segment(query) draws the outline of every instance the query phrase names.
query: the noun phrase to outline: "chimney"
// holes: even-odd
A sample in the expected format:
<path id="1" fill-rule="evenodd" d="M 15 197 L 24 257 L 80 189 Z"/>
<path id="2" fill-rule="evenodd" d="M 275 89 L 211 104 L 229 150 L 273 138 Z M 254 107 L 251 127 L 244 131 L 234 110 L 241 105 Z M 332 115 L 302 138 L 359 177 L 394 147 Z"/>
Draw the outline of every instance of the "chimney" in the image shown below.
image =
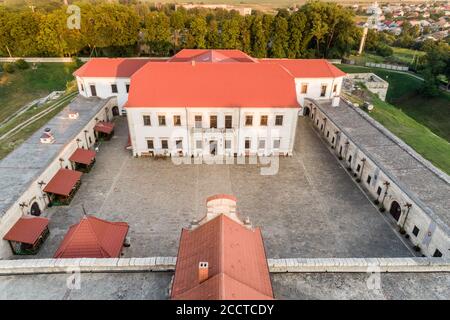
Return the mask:
<path id="1" fill-rule="evenodd" d="M 40 142 L 43 144 L 49 144 L 54 143 L 55 139 L 52 133 L 50 128 L 45 128 L 44 132 L 43 133 L 40 138 Z"/>
<path id="2" fill-rule="evenodd" d="M 334 107 L 338 107 L 340 102 L 340 97 L 337 95 L 333 97 L 332 100 L 332 106 Z"/>
<path id="3" fill-rule="evenodd" d="M 207 280 L 209 275 L 208 276 L 208 271 L 209 267 L 208 266 L 208 262 L 199 262 L 199 266 L 198 273 L 199 283 L 201 283 Z"/>

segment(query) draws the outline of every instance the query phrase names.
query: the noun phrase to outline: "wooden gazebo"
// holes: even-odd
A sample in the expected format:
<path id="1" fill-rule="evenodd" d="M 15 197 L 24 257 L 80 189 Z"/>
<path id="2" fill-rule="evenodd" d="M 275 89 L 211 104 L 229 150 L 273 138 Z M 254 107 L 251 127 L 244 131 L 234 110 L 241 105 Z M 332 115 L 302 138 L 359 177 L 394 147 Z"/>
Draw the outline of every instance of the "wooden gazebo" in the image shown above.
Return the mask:
<path id="1" fill-rule="evenodd" d="M 71 161 L 73 169 L 81 172 L 86 173 L 90 171 L 95 162 L 96 151 L 85 149 L 79 148 L 75 150 L 75 152 L 70 156 L 69 160 Z"/>
<path id="2" fill-rule="evenodd" d="M 81 177 L 82 173 L 78 171 L 74 170 L 64 169 L 60 169 L 55 175 L 48 183 L 44 189 L 44 190 L 48 195 L 50 201 L 49 206 L 56 205 L 68 205 L 71 201 L 74 195 L 78 189 L 81 183 Z"/>
<path id="3" fill-rule="evenodd" d="M 101 140 L 110 140 L 111 138 L 114 134 L 114 130 L 115 124 L 111 122 L 100 121 L 95 125 L 94 130 L 97 134 L 98 139 Z"/>
<path id="4" fill-rule="evenodd" d="M 49 228 L 48 230 L 49 219 L 43 217 L 25 216 L 20 218 L 12 228 L 8 232 L 3 239 L 9 241 L 11 247 L 14 254 L 19 255 L 32 255 L 37 253 L 42 244 L 49 235 Z"/>

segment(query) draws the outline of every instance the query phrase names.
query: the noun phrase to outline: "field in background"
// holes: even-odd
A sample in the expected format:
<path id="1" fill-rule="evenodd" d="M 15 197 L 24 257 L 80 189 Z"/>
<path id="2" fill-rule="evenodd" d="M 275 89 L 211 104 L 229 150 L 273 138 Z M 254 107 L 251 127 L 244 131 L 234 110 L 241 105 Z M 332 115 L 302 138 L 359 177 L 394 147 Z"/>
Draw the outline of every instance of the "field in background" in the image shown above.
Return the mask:
<path id="1" fill-rule="evenodd" d="M 35 70 L 31 68 L 24 70 L 20 70 L 16 69 L 14 73 L 10 74 L 4 72 L 0 74 L 0 122 L 19 109 L 26 104 L 36 99 L 44 97 L 53 91 L 58 90 L 65 90 L 67 83 L 73 80 L 72 72 L 76 69 L 75 63 L 40 63 Z"/>

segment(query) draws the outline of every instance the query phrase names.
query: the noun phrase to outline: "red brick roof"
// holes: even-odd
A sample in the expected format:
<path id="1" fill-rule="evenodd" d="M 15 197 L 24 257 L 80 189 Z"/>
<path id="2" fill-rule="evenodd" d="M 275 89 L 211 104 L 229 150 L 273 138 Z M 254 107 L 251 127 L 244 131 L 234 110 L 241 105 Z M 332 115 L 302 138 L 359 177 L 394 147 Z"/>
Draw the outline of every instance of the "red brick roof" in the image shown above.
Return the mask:
<path id="1" fill-rule="evenodd" d="M 12 228 L 8 232 L 3 239 L 6 240 L 24 243 L 33 245 L 39 238 L 47 227 L 49 223 L 49 219 L 43 217 L 25 216 L 20 218 Z"/>
<path id="2" fill-rule="evenodd" d="M 140 68 L 148 62 L 155 60 L 147 59 L 119 58 L 94 58 L 91 59 L 73 73 L 75 76 L 84 77 L 123 77 L 128 78 Z"/>
<path id="3" fill-rule="evenodd" d="M 224 215 L 221 215 L 193 230 L 183 229 L 180 242 L 176 268 L 171 295 L 173 299 L 246 299 L 250 300 L 273 299 L 273 294 L 262 236 L 259 228 L 250 230 Z M 200 284 L 198 278 L 198 270 L 199 262 L 209 262 L 209 278 Z"/>
<path id="4" fill-rule="evenodd" d="M 110 258 L 119 257 L 122 249 L 124 240 L 127 234 L 129 227 L 127 223 L 123 222 L 111 222 L 97 218 L 93 216 L 85 216 L 78 224 L 71 226 L 60 246 L 56 252 L 53 258 Z"/>
<path id="5" fill-rule="evenodd" d="M 44 192 L 47 192 L 60 195 L 67 196 L 69 195 L 73 188 L 76 184 L 81 178 L 82 173 L 78 171 L 74 170 L 64 169 L 60 169 L 47 184 L 44 189 Z"/>
<path id="6" fill-rule="evenodd" d="M 132 76 L 129 95 L 126 108 L 143 107 L 286 107 L 299 107 L 296 96 L 294 79 L 285 69 L 276 64 L 242 63 L 199 63 L 182 62 L 178 63 L 148 63 Z"/>
<path id="7" fill-rule="evenodd" d="M 74 153 L 70 156 L 69 160 L 78 163 L 87 165 L 91 164 L 96 155 L 96 152 L 92 150 L 77 148 Z"/>
<path id="8" fill-rule="evenodd" d="M 260 59 L 259 62 L 266 64 L 278 64 L 284 67 L 296 78 L 332 78 L 345 76 L 346 74 L 325 59 Z"/>

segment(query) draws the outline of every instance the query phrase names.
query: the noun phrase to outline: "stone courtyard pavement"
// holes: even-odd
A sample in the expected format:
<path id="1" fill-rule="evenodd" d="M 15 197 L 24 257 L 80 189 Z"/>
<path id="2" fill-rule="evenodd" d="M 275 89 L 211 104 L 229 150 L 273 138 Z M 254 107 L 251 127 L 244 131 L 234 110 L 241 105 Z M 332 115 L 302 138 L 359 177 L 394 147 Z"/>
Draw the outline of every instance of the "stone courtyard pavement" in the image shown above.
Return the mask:
<path id="1" fill-rule="evenodd" d="M 126 118 L 117 118 L 116 135 L 112 140 L 101 144 L 96 163 L 92 171 L 82 176 L 82 185 L 70 206 L 49 208 L 43 213 L 51 218 L 50 235 L 40 252 L 35 258 L 45 258 L 53 255 L 70 226 L 78 222 L 82 216 L 82 204 L 89 214 L 113 221 L 127 221 L 130 225 L 131 247 L 124 249 L 124 256 L 130 257 L 159 256 L 176 256 L 181 229 L 188 226 L 193 218 L 201 218 L 206 212 L 205 200 L 209 196 L 219 193 L 234 194 L 238 200 L 238 209 L 243 217 L 249 217 L 254 226 L 261 226 L 268 258 L 307 257 L 393 257 L 412 256 L 411 252 L 402 242 L 386 218 L 376 210 L 336 160 L 313 130 L 307 119 L 299 118 L 294 157 L 280 158 L 280 168 L 278 174 L 271 176 L 260 175 L 260 168 L 256 165 L 174 165 L 171 160 L 156 160 L 148 158 L 134 158 L 125 147 L 128 133 Z"/>

